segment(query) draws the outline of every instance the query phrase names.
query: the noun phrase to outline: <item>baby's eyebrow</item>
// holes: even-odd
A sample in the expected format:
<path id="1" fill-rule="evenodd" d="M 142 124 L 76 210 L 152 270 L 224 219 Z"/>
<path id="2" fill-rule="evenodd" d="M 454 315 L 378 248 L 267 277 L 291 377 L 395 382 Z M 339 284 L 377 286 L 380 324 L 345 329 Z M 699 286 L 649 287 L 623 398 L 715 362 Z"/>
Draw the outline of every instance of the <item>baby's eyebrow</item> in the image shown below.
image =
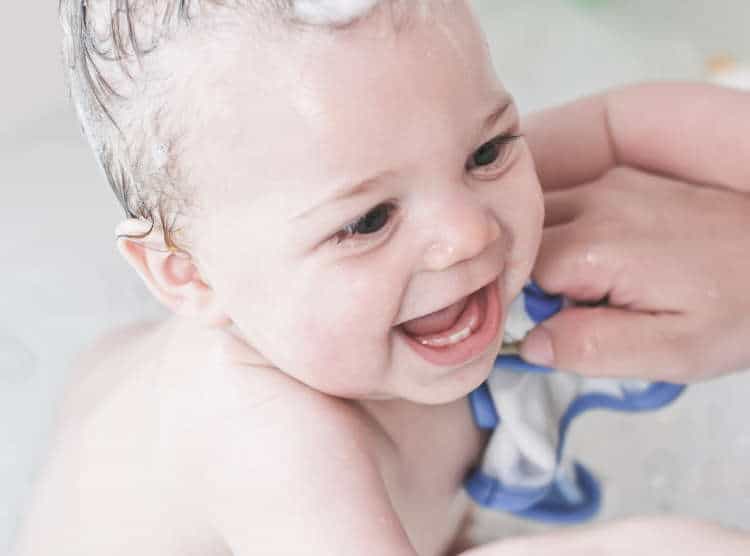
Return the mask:
<path id="1" fill-rule="evenodd" d="M 483 133 L 495 126 L 498 121 L 500 120 L 507 110 L 513 106 L 513 99 L 507 94 L 503 94 L 495 107 L 485 119 L 481 127 L 482 134 Z"/>
<path id="2" fill-rule="evenodd" d="M 388 171 L 376 175 L 372 177 L 356 183 L 355 185 L 347 184 L 338 189 L 330 196 L 318 202 L 313 206 L 296 215 L 292 220 L 301 220 L 309 218 L 312 214 L 321 208 L 325 205 L 353 197 L 367 192 L 375 188 L 383 182 L 393 176 L 394 172 Z M 511 96 L 504 92 L 500 97 L 499 101 L 492 110 L 485 118 L 480 129 L 484 133 L 496 125 L 496 124 L 513 105 L 513 100 Z"/>
<path id="3" fill-rule="evenodd" d="M 347 184 L 339 188 L 330 196 L 304 211 L 293 218 L 293 220 L 306 219 L 313 213 L 324 206 L 331 203 L 360 195 L 373 189 L 394 175 L 393 171 L 388 171 L 376 175 L 372 177 L 356 183 L 355 185 Z"/>

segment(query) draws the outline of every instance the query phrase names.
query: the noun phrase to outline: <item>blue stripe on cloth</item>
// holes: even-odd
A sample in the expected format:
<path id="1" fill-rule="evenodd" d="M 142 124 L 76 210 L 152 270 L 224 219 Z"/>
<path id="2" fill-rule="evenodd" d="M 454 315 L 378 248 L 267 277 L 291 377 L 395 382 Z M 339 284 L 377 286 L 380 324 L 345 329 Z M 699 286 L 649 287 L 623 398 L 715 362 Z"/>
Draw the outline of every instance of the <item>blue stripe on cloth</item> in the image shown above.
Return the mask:
<path id="1" fill-rule="evenodd" d="M 598 482 L 592 474 L 581 464 L 575 462 L 574 466 L 576 486 L 582 495 L 581 500 L 573 503 L 567 500 L 557 483 L 553 482 L 550 489 L 545 496 L 531 507 L 512 512 L 520 517 L 548 523 L 571 524 L 587 521 L 597 514 L 601 505 L 601 490 Z"/>
<path id="2" fill-rule="evenodd" d="M 519 511 L 527 509 L 544 498 L 549 489 L 548 485 L 536 488 L 525 488 L 503 485 L 499 479 L 490 476 L 477 469 L 470 474 L 464 481 L 464 486 L 471 498 L 481 506 L 492 509 L 504 511 Z"/>
<path id="3" fill-rule="evenodd" d="M 496 358 L 494 365 L 495 369 L 500 370 L 507 370 L 520 372 L 543 373 L 549 373 L 555 370 L 554 368 L 546 367 L 532 364 L 525 361 L 518 355 L 501 355 Z"/>
<path id="4" fill-rule="evenodd" d="M 554 480 L 544 487 L 530 489 L 503 485 L 499 479 L 487 475 L 477 468 L 465 479 L 464 486 L 471 497 L 481 506 L 497 510 L 512 512 L 519 516 L 544 522 L 563 523 L 576 523 L 590 519 L 599 511 L 601 497 L 600 489 L 594 476 L 580 464 L 575 463 L 575 484 L 582 495 L 582 500 L 570 501 L 564 496 L 561 488 Z M 684 390 L 686 386 L 662 382 L 652 384 L 642 392 L 628 393 L 622 398 L 600 393 L 591 393 L 580 396 L 572 401 L 560 420 L 556 457 L 558 466 L 563 453 L 569 427 L 574 418 L 589 410 L 606 409 L 623 412 L 637 412 L 657 409 L 674 401 Z M 499 423 L 499 418 L 486 383 L 484 383 L 475 397 L 470 394 L 469 398 L 477 426 L 484 429 L 493 421 L 492 414 L 496 415 Z"/>
<path id="5" fill-rule="evenodd" d="M 562 309 L 564 302 L 562 296 L 552 295 L 545 292 L 534 282 L 529 282 L 523 289 L 524 304 L 526 312 L 533 322 L 538 323 L 545 321 Z"/>
<path id="6" fill-rule="evenodd" d="M 658 382 L 652 384 L 642 392 L 626 393 L 624 398 L 618 398 L 610 395 L 599 393 L 592 393 L 584 394 L 574 399 L 570 404 L 560 420 L 558 438 L 557 458 L 559 463 L 563 451 L 568 429 L 574 418 L 585 412 L 596 409 L 606 409 L 621 412 L 638 412 L 655 410 L 669 404 L 682 394 L 686 386 L 663 382 Z"/>
<path id="7" fill-rule="evenodd" d="M 479 429 L 492 429 L 496 428 L 500 421 L 487 383 L 485 382 L 469 394 L 470 405 L 475 423 Z"/>

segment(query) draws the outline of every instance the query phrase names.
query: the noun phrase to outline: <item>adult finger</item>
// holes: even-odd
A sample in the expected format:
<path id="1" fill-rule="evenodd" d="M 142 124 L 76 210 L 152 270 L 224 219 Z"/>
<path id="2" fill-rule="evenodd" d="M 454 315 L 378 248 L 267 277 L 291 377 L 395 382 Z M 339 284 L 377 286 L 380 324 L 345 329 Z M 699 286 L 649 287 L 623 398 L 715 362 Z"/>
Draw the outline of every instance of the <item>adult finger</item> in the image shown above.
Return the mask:
<path id="1" fill-rule="evenodd" d="M 545 193 L 544 198 L 545 210 L 544 227 L 551 227 L 563 225 L 571 222 L 577 218 L 583 212 L 584 208 L 580 201 L 577 188 L 573 190 L 554 191 Z"/>
<path id="2" fill-rule="evenodd" d="M 683 315 L 670 313 L 652 314 L 606 306 L 596 307 L 569 307 L 536 327 L 522 343 L 520 353 L 522 358 L 532 363 L 591 376 L 628 377 L 679 382 L 700 377 L 708 368 L 701 355 L 707 351 L 695 340 L 696 335 Z"/>
<path id="3" fill-rule="evenodd" d="M 621 252 L 592 236 L 589 230 L 572 222 L 566 224 L 545 228 L 532 275 L 532 279 L 545 291 L 555 294 L 562 294 L 569 298 L 579 301 L 599 301 L 610 293 L 625 261 Z"/>
<path id="4" fill-rule="evenodd" d="M 599 302 L 606 299 L 612 305 L 653 313 L 682 311 L 685 299 L 695 299 L 695 290 L 699 287 L 691 281 L 684 280 L 687 265 L 672 252 L 676 250 L 675 242 L 665 238 L 649 238 L 649 233 L 633 229 L 616 218 L 606 218 L 598 223 L 582 217 L 569 223 L 544 229 L 543 236 L 532 273 L 532 279 L 544 290 L 579 302 Z"/>
<path id="5" fill-rule="evenodd" d="M 545 192 L 573 187 L 595 179 L 617 164 L 607 123 L 607 93 L 581 99 L 564 105 L 549 108 L 539 112 L 526 115 L 523 119 L 523 133 L 534 158 L 541 185 Z"/>

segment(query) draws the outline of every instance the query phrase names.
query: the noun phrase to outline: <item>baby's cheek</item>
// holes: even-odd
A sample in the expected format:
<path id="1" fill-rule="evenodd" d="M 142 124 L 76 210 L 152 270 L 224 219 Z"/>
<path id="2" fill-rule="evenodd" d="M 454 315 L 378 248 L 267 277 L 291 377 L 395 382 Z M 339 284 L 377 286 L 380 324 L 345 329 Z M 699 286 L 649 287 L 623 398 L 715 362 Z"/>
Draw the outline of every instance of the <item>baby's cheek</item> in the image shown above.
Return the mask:
<path id="1" fill-rule="evenodd" d="M 392 287 L 386 281 L 387 273 L 370 272 L 363 275 L 354 272 L 328 276 L 312 287 L 306 297 L 311 301 L 299 310 L 295 320 L 294 335 L 298 338 L 295 357 L 297 364 L 306 366 L 315 376 L 310 379 L 326 381 L 329 386 L 349 391 L 371 382 L 372 368 L 384 369 L 388 360 L 388 341 L 399 298 L 391 292 Z"/>
<path id="2" fill-rule="evenodd" d="M 408 276 L 407 269 L 401 268 L 391 249 L 383 248 L 364 254 L 360 257 L 352 257 L 340 265 L 323 274 L 317 293 L 327 306 L 327 313 L 332 322 L 350 330 L 355 329 L 366 330 L 388 328 L 398 311 L 398 307 Z"/>
<path id="3" fill-rule="evenodd" d="M 300 302 L 288 317 L 292 324 L 290 332 L 291 349 L 299 353 L 299 357 L 311 363 L 329 365 L 342 357 L 348 343 L 353 342 L 364 326 L 357 326 L 359 306 L 346 283 L 341 283 L 337 286 L 334 282 L 329 281 L 316 287 L 312 287 L 299 296 Z"/>
<path id="4" fill-rule="evenodd" d="M 299 380 L 316 390 L 335 396 L 347 398 L 363 397 L 382 382 L 377 375 L 383 371 L 385 359 L 373 350 L 374 343 L 364 332 L 366 327 L 353 322 L 337 323 L 327 326 L 316 321 L 307 321 L 302 329 L 298 331 L 299 343 L 294 346 L 293 360 L 289 366 L 291 373 Z"/>
<path id="5" fill-rule="evenodd" d="M 529 162 L 524 161 L 524 165 L 515 170 L 515 176 L 509 176 L 509 186 L 504 189 L 497 204 L 498 217 L 503 225 L 508 229 L 512 238 L 512 244 L 508 246 L 508 257 L 505 270 L 506 292 L 509 298 L 514 297 L 528 280 L 541 242 L 544 217 L 544 203 L 542 191 L 529 157 Z"/>

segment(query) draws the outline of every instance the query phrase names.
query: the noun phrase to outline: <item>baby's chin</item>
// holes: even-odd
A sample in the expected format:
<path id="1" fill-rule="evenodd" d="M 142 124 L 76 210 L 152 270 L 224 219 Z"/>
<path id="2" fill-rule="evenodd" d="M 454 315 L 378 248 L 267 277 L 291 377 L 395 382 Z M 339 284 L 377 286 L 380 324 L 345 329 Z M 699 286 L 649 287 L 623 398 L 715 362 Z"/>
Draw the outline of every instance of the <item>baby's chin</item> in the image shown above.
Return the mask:
<path id="1" fill-rule="evenodd" d="M 362 403 L 376 403 L 405 402 L 422 405 L 442 405 L 451 403 L 466 397 L 486 380 L 493 366 L 499 345 L 497 349 L 493 348 L 469 364 L 440 376 L 420 377 L 401 375 L 381 385 L 366 387 L 360 384 L 334 384 L 301 376 L 295 378 L 310 388 L 328 396 Z"/>
<path id="2" fill-rule="evenodd" d="M 399 399 L 419 404 L 430 405 L 441 405 L 448 404 L 467 397 L 470 393 L 478 388 L 490 375 L 502 341 L 502 327 L 498 338 L 489 349 L 475 360 L 460 368 L 438 376 L 430 376 L 427 380 L 423 380 L 418 383 L 412 382 L 395 387 L 386 397 L 379 399 Z"/>
<path id="3" fill-rule="evenodd" d="M 436 381 L 428 387 L 420 391 L 416 391 L 410 399 L 412 402 L 429 405 L 444 405 L 465 398 L 473 391 L 477 389 L 488 377 L 493 367 L 499 345 L 497 349 L 493 349 L 482 355 L 479 359 L 464 367 Z"/>

